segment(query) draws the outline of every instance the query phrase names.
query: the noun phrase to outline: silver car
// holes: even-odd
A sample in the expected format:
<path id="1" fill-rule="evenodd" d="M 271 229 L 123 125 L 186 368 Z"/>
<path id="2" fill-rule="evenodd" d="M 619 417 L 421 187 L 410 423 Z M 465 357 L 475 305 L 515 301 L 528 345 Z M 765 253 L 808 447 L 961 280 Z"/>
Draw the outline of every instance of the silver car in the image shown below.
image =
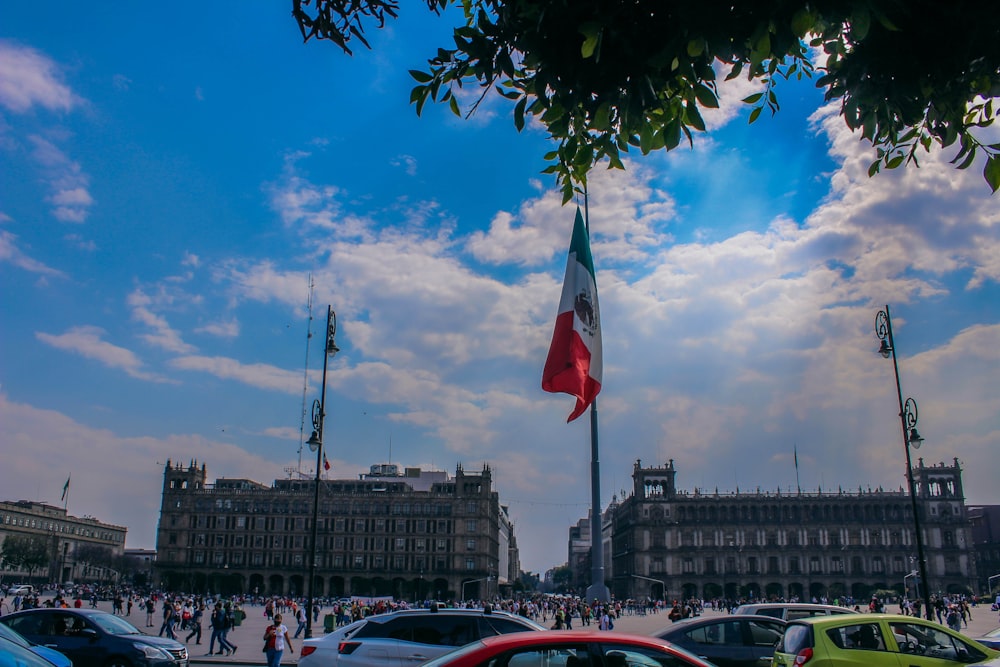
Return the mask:
<path id="1" fill-rule="evenodd" d="M 404 667 L 418 664 L 485 637 L 516 632 L 545 630 L 541 626 L 526 618 L 504 612 L 476 609 L 433 608 L 406 610 L 371 616 L 339 629 L 321 638 L 304 640 L 298 662 L 299 667 Z"/>

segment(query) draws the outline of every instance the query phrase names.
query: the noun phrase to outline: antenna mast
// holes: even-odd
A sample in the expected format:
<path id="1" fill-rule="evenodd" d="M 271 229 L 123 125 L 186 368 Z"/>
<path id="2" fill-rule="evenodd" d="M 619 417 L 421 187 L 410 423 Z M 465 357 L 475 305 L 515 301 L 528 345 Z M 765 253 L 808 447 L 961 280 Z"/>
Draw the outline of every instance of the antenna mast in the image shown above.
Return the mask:
<path id="1" fill-rule="evenodd" d="M 308 376 L 309 364 L 309 353 L 312 335 L 311 326 L 313 319 L 312 309 L 313 305 L 314 282 L 312 274 L 309 275 L 309 292 L 307 305 L 308 309 L 307 334 L 307 341 L 305 354 L 302 405 L 300 419 L 300 436 L 298 450 L 298 474 L 300 478 L 303 476 L 301 465 L 302 465 L 302 457 L 307 409 Z"/>

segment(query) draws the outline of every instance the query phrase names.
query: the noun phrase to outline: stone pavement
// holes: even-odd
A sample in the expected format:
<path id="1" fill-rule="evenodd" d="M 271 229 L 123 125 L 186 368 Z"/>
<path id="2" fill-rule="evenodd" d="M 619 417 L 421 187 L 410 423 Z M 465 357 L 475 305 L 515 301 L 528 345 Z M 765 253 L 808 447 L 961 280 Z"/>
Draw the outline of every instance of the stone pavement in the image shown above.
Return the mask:
<path id="1" fill-rule="evenodd" d="M 187 644 L 191 663 L 198 665 L 265 665 L 265 657 L 261 650 L 263 643 L 263 634 L 268 623 L 263 606 L 245 606 L 246 617 L 240 626 L 232 629 L 229 635 L 230 641 L 239 648 L 236 654 L 229 656 L 207 655 L 211 632 L 207 622 L 203 623 L 202 643 L 198 646 L 193 640 Z M 615 620 L 615 632 L 624 632 L 643 635 L 651 635 L 671 624 L 664 610 L 657 614 L 626 616 Z M 989 605 L 980 605 L 972 610 L 972 618 L 968 628 L 963 628 L 962 633 L 971 637 L 982 635 L 1000 625 L 999 613 L 991 611 Z M 154 616 L 156 627 L 145 629 L 145 613 L 134 607 L 131 616 L 124 617 L 145 632 L 155 634 L 159 629 L 160 609 Z M 297 662 L 303 639 L 292 639 L 293 654 L 286 650 L 282 661 L 282 665 L 293 665 Z M 330 610 L 326 608 L 320 612 L 319 622 L 313 626 L 314 637 L 322 636 L 324 615 Z M 285 624 L 289 629 L 290 635 L 294 635 L 297 624 L 285 614 Z M 112 607 L 110 601 L 100 601 L 97 608 L 110 612 Z M 704 616 L 719 616 L 722 612 L 705 610 Z M 574 619 L 574 629 L 580 629 L 579 619 Z M 187 633 L 180 633 L 179 638 L 182 643 Z"/>

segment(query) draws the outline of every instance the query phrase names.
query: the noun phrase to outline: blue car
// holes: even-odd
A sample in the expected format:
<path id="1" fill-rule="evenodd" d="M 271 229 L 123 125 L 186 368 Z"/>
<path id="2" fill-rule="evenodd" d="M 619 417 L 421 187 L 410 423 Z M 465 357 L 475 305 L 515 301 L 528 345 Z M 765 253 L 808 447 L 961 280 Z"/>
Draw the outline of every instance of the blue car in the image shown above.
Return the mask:
<path id="1" fill-rule="evenodd" d="M 0 639 L 0 667 L 53 667 L 52 663 L 49 662 L 30 650 L 17 643 L 4 639 Z"/>
<path id="2" fill-rule="evenodd" d="M 20 611 L 0 617 L 0 622 L 14 630 L 32 642 L 55 648 L 70 659 L 74 667 L 189 667 L 187 647 L 174 640 L 144 634 L 124 619 L 109 613 L 92 609 L 39 608 Z"/>
<path id="3" fill-rule="evenodd" d="M 55 650 L 47 647 L 35 644 L 7 626 L 0 624 L 0 638 L 22 647 L 43 658 L 57 667 L 73 667 L 72 663 L 69 658 Z"/>

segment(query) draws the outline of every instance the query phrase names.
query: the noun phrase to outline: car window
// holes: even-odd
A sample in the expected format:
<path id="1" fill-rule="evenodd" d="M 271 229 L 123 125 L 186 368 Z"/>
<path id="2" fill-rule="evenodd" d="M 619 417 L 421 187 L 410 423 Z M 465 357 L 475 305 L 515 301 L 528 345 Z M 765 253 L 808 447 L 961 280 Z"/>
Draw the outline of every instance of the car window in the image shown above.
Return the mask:
<path id="1" fill-rule="evenodd" d="M 785 619 L 790 621 L 821 615 L 827 615 L 827 611 L 822 609 L 798 608 L 788 608 Z"/>
<path id="2" fill-rule="evenodd" d="M 488 616 L 483 616 L 478 619 L 480 636 L 485 637 L 502 634 L 507 634 L 517 632 L 521 632 L 534 630 L 534 628 L 526 624 L 507 618 L 490 615 Z"/>
<path id="3" fill-rule="evenodd" d="M 779 623 L 762 620 L 751 620 L 747 622 L 750 632 L 751 646 L 774 646 L 782 636 L 784 626 Z"/>
<path id="4" fill-rule="evenodd" d="M 887 651 L 881 628 L 878 623 L 866 622 L 832 628 L 826 631 L 827 635 L 838 648 L 849 650 L 864 650 Z"/>
<path id="5" fill-rule="evenodd" d="M 548 647 L 532 647 L 499 656 L 487 663 L 487 667 L 593 667 L 594 663 L 587 651 L 585 646 L 567 646 L 558 648 Z"/>
<path id="6" fill-rule="evenodd" d="M 813 647 L 812 630 L 809 626 L 796 624 L 787 626 L 784 631 L 776 650 L 780 652 L 792 654 L 797 654 L 806 648 Z"/>
<path id="7" fill-rule="evenodd" d="M 3 658 L 7 657 L 11 659 L 10 664 L 20 667 L 53 667 L 51 663 L 25 648 L 14 643 L 4 639 L 0 639 L 0 663 L 4 662 Z"/>
<path id="8" fill-rule="evenodd" d="M 726 621 L 728 622 L 713 623 L 690 629 L 683 634 L 693 643 L 704 645 L 743 645 L 743 640 L 739 621 Z"/>
<path id="9" fill-rule="evenodd" d="M 3 619 L 5 623 L 21 635 L 32 636 L 48 636 L 52 634 L 50 629 L 51 625 L 51 614 L 46 612 L 40 613 L 28 613 L 21 616 Z"/>
<path id="10" fill-rule="evenodd" d="M 968 643 L 964 642 L 942 630 L 928 625 L 906 622 L 895 622 L 889 624 L 900 652 L 913 655 L 922 655 L 934 658 L 964 662 L 974 662 L 983 660 L 987 657 L 985 653 Z"/>
<path id="11" fill-rule="evenodd" d="M 56 636 L 77 636 L 81 634 L 82 630 L 88 626 L 87 622 L 84 618 L 67 613 L 61 612 L 53 612 L 52 629 L 48 634 Z"/>
<path id="12" fill-rule="evenodd" d="M 632 646 L 627 647 L 617 646 L 609 646 L 605 648 L 604 663 L 606 667 L 690 667 L 690 662 L 661 651 Z"/>
<path id="13" fill-rule="evenodd" d="M 20 634 L 7 626 L 0 623 L 0 638 L 13 642 L 25 648 L 29 648 L 32 644 Z"/>
<path id="14" fill-rule="evenodd" d="M 758 615 L 767 616 L 777 618 L 782 618 L 784 614 L 784 610 L 781 608 L 765 608 L 759 609 L 755 612 Z"/>

